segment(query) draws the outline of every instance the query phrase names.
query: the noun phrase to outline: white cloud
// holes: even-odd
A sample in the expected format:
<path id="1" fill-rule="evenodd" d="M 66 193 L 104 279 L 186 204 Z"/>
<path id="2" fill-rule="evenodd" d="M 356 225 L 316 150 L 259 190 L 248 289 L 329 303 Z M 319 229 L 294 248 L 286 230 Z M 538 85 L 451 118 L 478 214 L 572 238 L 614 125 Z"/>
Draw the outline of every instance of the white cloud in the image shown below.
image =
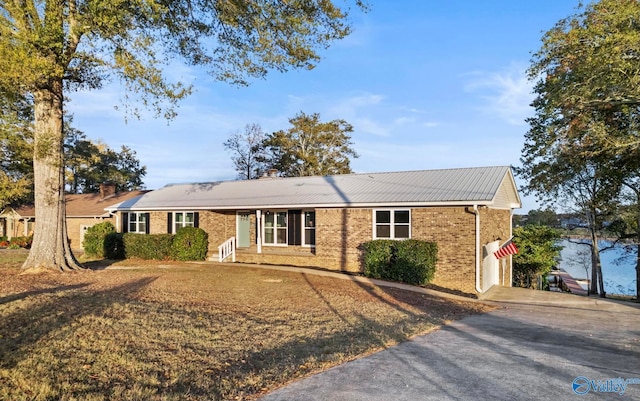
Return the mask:
<path id="1" fill-rule="evenodd" d="M 531 115 L 533 110 L 530 105 L 534 97 L 532 93 L 532 85 L 528 80 L 525 73 L 526 67 L 515 64 L 504 70 L 492 73 L 478 72 L 470 74 L 472 78 L 465 87 L 466 92 L 477 93 L 484 103 L 477 108 L 488 114 L 496 115 L 503 120 L 512 125 L 525 125 L 525 119 Z"/>

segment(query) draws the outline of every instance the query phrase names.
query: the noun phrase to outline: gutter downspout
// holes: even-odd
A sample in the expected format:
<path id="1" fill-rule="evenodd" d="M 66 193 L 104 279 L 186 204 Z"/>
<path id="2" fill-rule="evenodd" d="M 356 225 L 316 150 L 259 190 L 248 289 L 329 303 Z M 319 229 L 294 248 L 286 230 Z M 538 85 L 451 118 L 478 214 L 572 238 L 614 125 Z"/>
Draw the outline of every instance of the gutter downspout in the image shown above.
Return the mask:
<path id="1" fill-rule="evenodd" d="M 480 260 L 479 256 L 480 246 L 480 217 L 478 208 L 478 204 L 474 204 L 472 209 L 468 208 L 470 207 L 465 208 L 467 212 L 475 215 L 475 270 L 475 288 L 478 293 L 481 294 L 482 290 L 480 286 Z"/>
<path id="2" fill-rule="evenodd" d="M 509 228 L 509 234 L 510 238 L 513 238 L 513 220 L 514 210 L 512 207 L 510 215 Z M 508 287 L 512 287 L 513 285 L 513 255 L 510 255 L 510 279 Z M 505 285 L 504 281 L 503 283 L 503 287 Z"/>
<path id="3" fill-rule="evenodd" d="M 116 228 L 116 232 L 121 232 L 121 227 L 119 221 L 119 213 L 118 215 L 117 211 L 108 211 L 109 215 L 109 219 L 111 217 L 115 217 L 115 222 L 116 222 L 115 226 Z"/>

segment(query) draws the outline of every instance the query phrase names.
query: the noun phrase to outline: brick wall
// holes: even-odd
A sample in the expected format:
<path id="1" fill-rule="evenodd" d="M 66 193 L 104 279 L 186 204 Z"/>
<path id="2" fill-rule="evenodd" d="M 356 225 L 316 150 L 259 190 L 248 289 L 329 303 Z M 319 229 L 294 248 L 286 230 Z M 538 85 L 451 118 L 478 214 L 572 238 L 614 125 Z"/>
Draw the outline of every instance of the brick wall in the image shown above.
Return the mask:
<path id="1" fill-rule="evenodd" d="M 432 207 L 430 208 L 412 208 L 412 238 L 416 239 L 436 242 L 438 246 L 438 258 L 435 276 L 431 284 L 472 294 L 475 294 L 475 218 L 474 214 L 467 212 L 464 207 Z"/>
<path id="2" fill-rule="evenodd" d="M 362 271 L 362 257 L 361 244 L 371 240 L 373 236 L 373 209 L 356 208 L 348 209 L 317 208 L 316 213 L 316 248 L 296 246 L 281 247 L 262 245 L 263 254 L 257 254 L 255 211 L 250 214 L 250 247 L 238 251 L 236 258 L 238 262 L 276 264 L 320 267 L 335 270 L 358 272 Z M 438 286 L 475 295 L 475 216 L 463 207 L 426 207 L 411 209 L 412 238 L 437 242 L 439 251 L 435 277 L 432 283 Z M 236 236 L 236 212 L 201 211 L 199 215 L 199 226 L 209 234 L 209 256 L 217 253 L 217 247 L 232 236 Z M 480 208 L 481 236 L 481 246 L 500 238 L 504 241 L 509 238 L 510 211 Z M 151 212 L 150 233 L 167 233 L 167 212 Z M 508 279 L 510 271 L 506 270 L 506 279 L 503 284 L 510 285 Z"/>
<path id="3" fill-rule="evenodd" d="M 78 250 L 83 250 L 82 241 L 82 237 L 81 230 L 83 226 L 90 227 L 96 224 L 101 223 L 107 221 L 111 222 L 115 226 L 117 221 L 113 217 L 111 218 L 100 219 L 96 218 L 67 218 L 67 232 L 70 243 L 71 249 Z"/>
<path id="4" fill-rule="evenodd" d="M 373 231 L 373 217 L 371 209 L 316 209 L 316 256 L 320 263 L 330 269 L 354 272 L 362 271 L 361 262 L 361 244 L 372 239 Z"/>
<path id="5" fill-rule="evenodd" d="M 481 245 L 483 246 L 491 242 L 496 241 L 501 245 L 510 238 L 510 220 L 511 210 L 500 210 L 481 208 L 480 211 L 481 227 L 480 231 Z M 507 286 L 511 286 L 510 276 L 511 274 L 511 256 L 507 256 L 503 271 L 503 264 L 500 260 L 500 285 Z M 483 278 L 481 268 L 481 283 Z"/>

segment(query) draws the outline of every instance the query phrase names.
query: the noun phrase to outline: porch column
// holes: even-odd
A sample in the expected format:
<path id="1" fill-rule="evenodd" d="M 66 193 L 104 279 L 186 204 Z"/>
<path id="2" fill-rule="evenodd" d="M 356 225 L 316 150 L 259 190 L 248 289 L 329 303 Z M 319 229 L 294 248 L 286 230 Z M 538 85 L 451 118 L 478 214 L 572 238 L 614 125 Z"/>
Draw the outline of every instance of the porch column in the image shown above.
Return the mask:
<path id="1" fill-rule="evenodd" d="M 262 227 L 261 220 L 261 210 L 257 209 L 259 210 L 256 210 L 256 233 L 257 249 L 257 253 L 260 254 L 262 249 L 261 248 L 262 239 L 261 236 Z"/>

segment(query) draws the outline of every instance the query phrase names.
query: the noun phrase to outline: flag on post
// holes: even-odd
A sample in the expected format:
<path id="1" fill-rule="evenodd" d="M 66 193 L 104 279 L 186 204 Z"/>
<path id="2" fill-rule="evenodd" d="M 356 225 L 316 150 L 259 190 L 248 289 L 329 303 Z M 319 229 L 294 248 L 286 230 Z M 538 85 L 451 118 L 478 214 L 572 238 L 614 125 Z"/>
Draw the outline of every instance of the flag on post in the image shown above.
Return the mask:
<path id="1" fill-rule="evenodd" d="M 494 256 L 498 259 L 500 259 L 506 256 L 519 253 L 517 248 L 513 242 L 511 238 L 501 246 L 498 250 L 494 252 Z"/>

